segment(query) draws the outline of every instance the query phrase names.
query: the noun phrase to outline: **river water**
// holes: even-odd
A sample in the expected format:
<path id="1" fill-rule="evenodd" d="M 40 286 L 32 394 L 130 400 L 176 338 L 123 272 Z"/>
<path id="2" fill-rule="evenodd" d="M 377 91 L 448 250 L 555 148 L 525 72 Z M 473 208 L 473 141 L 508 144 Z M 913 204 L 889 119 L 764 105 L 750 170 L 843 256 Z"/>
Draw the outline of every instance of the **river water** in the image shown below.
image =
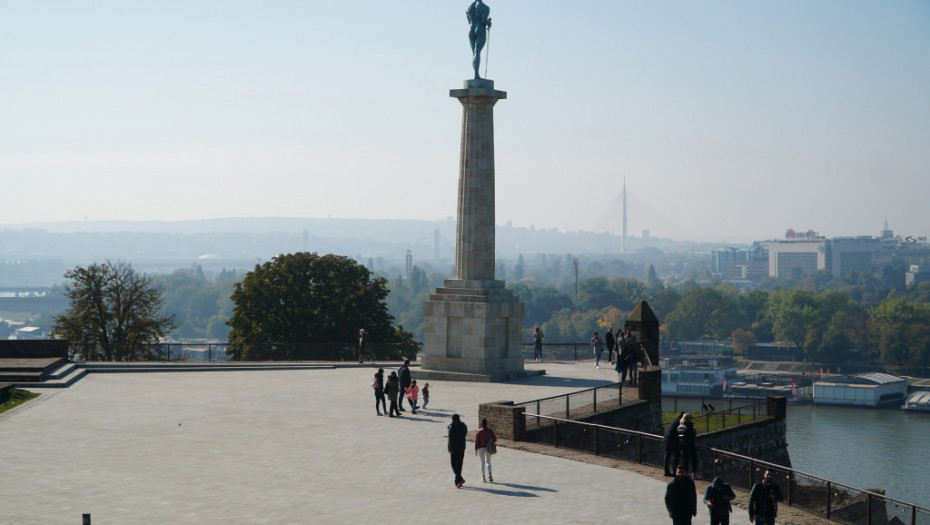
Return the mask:
<path id="1" fill-rule="evenodd" d="M 888 497 L 930 508 L 930 490 L 926 481 L 930 466 L 930 413 L 909 413 L 902 410 L 878 410 L 816 406 L 791 406 L 787 410 L 787 443 L 793 469 L 862 489 L 883 488 Z"/>

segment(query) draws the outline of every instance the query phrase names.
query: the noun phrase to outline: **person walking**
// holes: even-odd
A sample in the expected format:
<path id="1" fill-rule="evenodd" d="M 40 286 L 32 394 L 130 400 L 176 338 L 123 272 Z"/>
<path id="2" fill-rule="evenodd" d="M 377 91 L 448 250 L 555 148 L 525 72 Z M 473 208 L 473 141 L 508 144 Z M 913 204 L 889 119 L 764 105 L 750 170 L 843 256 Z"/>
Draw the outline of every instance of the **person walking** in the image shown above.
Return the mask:
<path id="1" fill-rule="evenodd" d="M 665 498 L 665 502 L 669 515 L 672 520 L 673 525 L 691 525 L 692 517 L 696 516 L 697 510 L 697 505 L 696 490 L 694 482 L 682 466 L 677 468 L 675 478 L 667 486 Z"/>
<path id="2" fill-rule="evenodd" d="M 693 416 L 689 413 L 682 415 L 682 423 L 678 426 L 679 444 L 681 451 L 681 463 L 687 472 L 697 472 L 696 430 L 693 421 Z"/>
<path id="3" fill-rule="evenodd" d="M 398 406 L 398 393 L 400 390 L 398 377 L 396 372 L 392 371 L 389 376 L 384 391 L 390 401 L 389 417 L 393 418 L 401 416 Z"/>
<path id="4" fill-rule="evenodd" d="M 429 384 L 430 383 L 426 382 L 421 392 L 423 400 L 423 404 L 422 409 L 426 409 L 427 406 L 429 402 L 430 397 L 429 390 Z"/>
<path id="5" fill-rule="evenodd" d="M 774 473 L 770 470 L 766 470 L 763 476 L 763 480 L 755 484 L 750 493 L 748 510 L 749 516 L 749 520 L 752 524 L 756 518 L 759 525 L 775 525 L 775 518 L 777 515 L 777 503 L 782 500 L 782 494 L 778 485 L 774 483 Z"/>
<path id="6" fill-rule="evenodd" d="M 614 351 L 616 344 L 616 340 L 614 336 L 612 326 L 609 326 L 608 330 L 605 335 L 605 341 L 608 353 L 608 360 L 609 364 L 614 364 Z"/>
<path id="7" fill-rule="evenodd" d="M 410 386 L 405 389 L 408 402 L 411 408 L 411 414 L 417 414 L 417 405 L 419 392 L 419 388 L 416 383 L 416 380 L 412 380 Z"/>
<path id="8" fill-rule="evenodd" d="M 488 427 L 487 419 L 482 419 L 479 429 L 475 437 L 475 455 L 478 456 L 481 467 L 482 478 L 482 482 L 494 482 L 492 471 L 492 467 L 491 458 L 494 453 L 489 446 L 491 440 L 496 441 L 496 436 L 493 430 Z M 485 476 L 485 465 L 487 468 L 487 479 Z"/>
<path id="9" fill-rule="evenodd" d="M 616 368 L 615 368 L 620 375 L 620 381 L 621 385 L 626 382 L 627 374 L 631 360 L 630 348 L 626 338 L 621 331 L 617 337 L 618 345 L 619 343 L 617 362 Z"/>
<path id="10" fill-rule="evenodd" d="M 534 344 L 534 358 L 536 362 L 542 362 L 542 346 L 544 335 L 538 326 L 534 330 L 533 338 Z"/>
<path id="11" fill-rule="evenodd" d="M 448 450 L 450 454 L 451 466 L 455 476 L 454 484 L 458 489 L 465 483 L 465 479 L 461 476 L 466 443 L 467 427 L 461 420 L 459 414 L 453 414 L 451 423 L 447 426 Z"/>
<path id="12" fill-rule="evenodd" d="M 594 368 L 600 368 L 599 365 L 600 356 L 603 350 L 603 344 L 599 334 L 597 331 L 595 331 L 591 340 L 592 348 L 594 353 L 595 361 Z"/>
<path id="13" fill-rule="evenodd" d="M 685 413 L 681 412 L 668 426 L 664 434 L 665 449 L 664 468 L 664 475 L 667 477 L 673 477 L 674 473 L 681 462 L 681 456 L 679 444 L 678 428 Z M 670 469 L 670 460 L 674 460 Z"/>
<path id="14" fill-rule="evenodd" d="M 409 368 L 409 359 L 405 359 L 402 365 L 398 368 L 397 373 L 399 380 L 399 391 L 397 394 L 397 403 L 400 411 L 404 413 L 403 403 L 403 399 L 406 394 L 406 388 L 410 386 L 411 382 L 411 376 Z"/>
<path id="15" fill-rule="evenodd" d="M 730 485 L 724 482 L 720 476 L 714 478 L 712 484 L 707 487 L 705 493 L 703 500 L 704 504 L 708 507 L 710 515 L 710 525 L 729 525 L 729 516 L 732 511 L 731 501 L 736 497 Z"/>
<path id="16" fill-rule="evenodd" d="M 377 372 L 374 375 L 372 386 L 374 390 L 376 411 L 378 416 L 386 415 L 388 412 L 385 402 L 384 395 L 384 370 L 379 368 Z M 379 407 L 384 408 L 384 413 L 382 413 Z"/>

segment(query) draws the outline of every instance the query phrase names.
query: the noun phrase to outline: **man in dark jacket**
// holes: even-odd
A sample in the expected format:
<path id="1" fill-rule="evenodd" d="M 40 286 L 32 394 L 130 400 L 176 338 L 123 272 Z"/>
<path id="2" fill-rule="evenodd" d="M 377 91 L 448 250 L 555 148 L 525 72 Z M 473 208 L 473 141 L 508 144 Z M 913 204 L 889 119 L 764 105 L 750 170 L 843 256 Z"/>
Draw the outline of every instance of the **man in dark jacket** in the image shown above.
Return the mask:
<path id="1" fill-rule="evenodd" d="M 452 414 L 452 423 L 447 427 L 448 433 L 448 450 L 450 454 L 452 469 L 455 475 L 455 479 L 454 483 L 457 488 L 461 487 L 465 481 L 461 474 L 462 470 L 464 454 L 466 447 L 467 426 L 461 421 L 459 414 Z"/>
<path id="2" fill-rule="evenodd" d="M 674 473 L 681 461 L 680 450 L 678 440 L 678 427 L 681 423 L 681 418 L 686 413 L 682 412 L 668 426 L 664 434 L 664 438 L 666 449 L 664 464 L 664 473 L 666 477 L 673 477 Z M 670 460 L 674 458 L 674 461 L 670 469 Z"/>
<path id="3" fill-rule="evenodd" d="M 398 407 L 401 412 L 406 411 L 403 407 L 403 400 L 406 394 L 406 388 L 410 386 L 411 382 L 411 374 L 409 368 L 409 359 L 405 359 L 401 367 L 397 371 L 399 379 L 399 390 L 397 400 Z"/>
<path id="4" fill-rule="evenodd" d="M 682 416 L 682 422 L 679 428 L 679 444 L 681 451 L 681 463 L 686 470 L 693 473 L 697 471 L 696 431 L 691 413 L 687 413 Z"/>
<path id="5" fill-rule="evenodd" d="M 726 483 L 719 476 L 714 478 L 712 484 L 707 487 L 703 501 L 709 510 L 710 516 L 710 525 L 729 525 L 729 513 L 732 512 L 731 501 L 736 497 L 730 485 Z"/>
<path id="6" fill-rule="evenodd" d="M 763 480 L 755 484 L 752 489 L 750 494 L 748 511 L 749 513 L 749 520 L 752 524 L 757 517 L 759 525 L 775 525 L 775 518 L 777 515 L 777 502 L 782 500 L 782 495 L 779 486 L 774 483 L 774 476 L 771 470 L 766 470 L 763 476 Z"/>
<path id="7" fill-rule="evenodd" d="M 673 525 L 691 525 L 691 518 L 697 514 L 697 502 L 695 485 L 691 477 L 682 467 L 678 467 L 675 479 L 668 484 L 665 498 L 665 502 L 669 515 L 673 522 Z"/>

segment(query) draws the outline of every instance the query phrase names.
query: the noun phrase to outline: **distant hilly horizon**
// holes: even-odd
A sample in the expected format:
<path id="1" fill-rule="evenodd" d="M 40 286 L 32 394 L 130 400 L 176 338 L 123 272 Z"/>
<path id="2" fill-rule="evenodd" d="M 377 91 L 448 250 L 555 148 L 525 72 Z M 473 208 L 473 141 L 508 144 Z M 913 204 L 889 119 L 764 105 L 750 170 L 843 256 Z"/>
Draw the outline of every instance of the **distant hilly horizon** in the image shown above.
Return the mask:
<path id="1" fill-rule="evenodd" d="M 177 221 L 67 221 L 0 225 L 0 258 L 59 259 L 79 261 L 108 259 L 199 258 L 203 257 L 266 260 L 278 254 L 300 251 L 340 254 L 358 258 L 377 257 L 402 261 L 408 249 L 417 260 L 454 258 L 456 223 L 452 218 L 441 220 L 320 218 L 231 217 Z M 499 224 L 496 229 L 497 258 L 509 259 L 539 253 L 604 254 L 622 254 L 621 237 L 605 232 L 560 232 L 554 228 L 545 230 Z M 668 251 L 709 252 L 713 247 L 733 244 L 686 242 L 629 236 L 627 253 L 633 254 L 646 247 Z"/>
<path id="2" fill-rule="evenodd" d="M 123 260 L 148 273 L 169 273 L 175 269 L 197 266 L 212 272 L 228 268 L 249 269 L 280 254 L 306 251 L 344 255 L 373 265 L 378 270 L 403 266 L 408 250 L 415 264 L 445 271 L 454 263 L 456 224 L 453 219 L 439 220 L 314 218 L 267 218 L 223 218 L 177 221 L 74 221 L 0 225 L 0 286 L 41 286 L 60 281 L 66 268 L 108 260 Z M 502 261 L 515 261 L 519 256 L 530 257 L 537 254 L 567 254 L 598 257 L 647 255 L 647 250 L 708 255 L 714 247 L 737 244 L 678 242 L 664 239 L 629 237 L 627 254 L 622 253 L 621 237 L 609 233 L 565 232 L 499 225 L 496 229 L 496 257 Z"/>

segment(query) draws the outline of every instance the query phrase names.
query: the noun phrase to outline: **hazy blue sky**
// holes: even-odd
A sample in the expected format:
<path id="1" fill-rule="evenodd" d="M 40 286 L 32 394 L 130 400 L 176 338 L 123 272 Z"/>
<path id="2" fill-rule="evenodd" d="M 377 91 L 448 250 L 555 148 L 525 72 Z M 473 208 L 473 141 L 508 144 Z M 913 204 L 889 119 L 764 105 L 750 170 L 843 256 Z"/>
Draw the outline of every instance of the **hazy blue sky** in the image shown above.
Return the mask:
<path id="1" fill-rule="evenodd" d="M 930 0 L 620 1 L 488 0 L 494 24 L 490 35 L 488 75 L 509 97 L 495 106 L 498 224 L 619 232 L 621 181 L 627 177 L 630 233 L 674 238 L 746 240 L 781 237 L 787 228 L 816 230 L 826 235 L 878 234 L 886 213 L 891 227 L 905 236 L 930 234 Z M 442 219 L 455 214 L 461 105 L 447 94 L 471 74 L 464 1 L 436 0 L 384 1 L 0 0 L 0 224 L 88 219 L 182 219 L 246 216 Z"/>

